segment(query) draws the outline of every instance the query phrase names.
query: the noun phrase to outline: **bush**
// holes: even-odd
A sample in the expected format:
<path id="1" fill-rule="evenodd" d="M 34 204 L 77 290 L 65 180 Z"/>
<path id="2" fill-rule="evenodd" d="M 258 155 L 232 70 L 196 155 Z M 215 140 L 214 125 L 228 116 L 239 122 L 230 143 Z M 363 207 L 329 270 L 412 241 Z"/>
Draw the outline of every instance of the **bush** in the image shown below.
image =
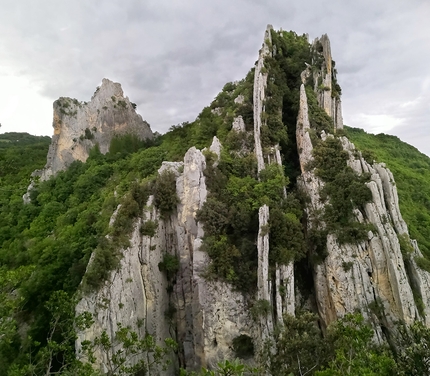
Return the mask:
<path id="1" fill-rule="evenodd" d="M 141 224 L 140 233 L 145 236 L 154 237 L 156 233 L 156 231 L 158 227 L 158 222 L 156 221 L 149 220 Z"/>
<path id="2" fill-rule="evenodd" d="M 102 286 L 103 282 L 107 280 L 109 276 L 111 271 L 115 269 L 119 266 L 119 253 L 112 244 L 106 244 L 105 246 L 101 246 L 97 247 L 92 258 L 91 262 L 88 266 L 85 274 L 84 281 L 84 290 L 88 291 L 97 290 Z"/>
<path id="3" fill-rule="evenodd" d="M 166 253 L 163 257 L 163 261 L 158 264 L 159 270 L 166 273 L 166 278 L 167 276 L 168 281 L 172 281 L 178 271 L 180 266 L 179 259 L 177 256 Z"/>
<path id="4" fill-rule="evenodd" d="M 411 243 L 409 236 L 406 234 L 399 234 L 398 237 L 401 252 L 404 259 L 410 257 L 414 251 L 414 249 Z"/>
<path id="5" fill-rule="evenodd" d="M 93 134 L 89 128 L 86 128 L 85 130 L 85 134 L 84 138 L 90 140 L 94 139 L 94 135 Z"/>
<path id="6" fill-rule="evenodd" d="M 137 202 L 128 194 L 122 201 L 121 206 L 118 211 L 113 224 L 111 233 L 114 237 L 121 238 L 127 238 L 127 236 L 132 230 L 135 217 L 139 214 L 139 206 Z"/>
<path id="7" fill-rule="evenodd" d="M 258 320 L 259 318 L 264 317 L 268 315 L 272 312 L 272 307 L 269 301 L 264 299 L 260 299 L 256 301 L 255 300 L 254 304 L 251 309 L 251 316 L 252 316 L 254 320 Z"/>
<path id="8" fill-rule="evenodd" d="M 424 257 L 416 257 L 415 260 L 416 263 L 419 268 L 430 273 L 430 260 Z"/>
<path id="9" fill-rule="evenodd" d="M 368 176 L 364 174 L 360 176 L 355 173 L 347 164 L 348 154 L 343 148 L 339 138 L 335 137 L 329 137 L 325 140 L 318 143 L 313 150 L 314 160 L 309 164 L 308 168 L 315 168 L 315 174 L 326 183 L 320 192 L 321 199 L 326 201 L 322 218 L 326 225 L 327 231 L 336 235 L 339 244 L 351 243 L 355 243 L 363 241 L 367 239 L 367 234 L 370 229 L 369 225 L 357 222 L 354 216 L 353 212 L 355 208 L 361 208 L 373 198 L 370 190 L 365 184 L 368 180 Z"/>
<path id="10" fill-rule="evenodd" d="M 174 172 L 166 170 L 156 178 L 154 189 L 154 203 L 157 208 L 160 212 L 161 219 L 167 219 L 169 215 L 173 213 L 179 201 L 176 191 L 176 177 Z"/>

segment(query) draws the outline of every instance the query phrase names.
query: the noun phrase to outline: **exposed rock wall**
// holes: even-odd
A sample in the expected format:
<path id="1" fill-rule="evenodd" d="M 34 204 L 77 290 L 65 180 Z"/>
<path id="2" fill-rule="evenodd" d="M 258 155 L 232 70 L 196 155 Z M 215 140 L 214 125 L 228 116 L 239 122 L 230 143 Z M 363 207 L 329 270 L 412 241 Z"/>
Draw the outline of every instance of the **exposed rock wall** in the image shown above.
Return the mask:
<path id="1" fill-rule="evenodd" d="M 155 237 L 142 236 L 139 231 L 142 221 L 158 219 L 158 215 L 152 206 L 152 196 L 148 202 L 148 208 L 142 213 L 142 218 L 136 221 L 133 232 L 130 238 L 130 247 L 121 251 L 123 256 L 119 268 L 111 273 L 110 277 L 100 290 L 84 295 L 76 307 L 77 314 L 88 312 L 93 315 L 94 323 L 90 329 L 78 333 L 78 337 L 76 345 L 78 356 L 80 351 L 82 342 L 86 340 L 94 341 L 105 329 L 112 343 L 114 352 L 120 350 L 121 346 L 115 339 L 115 335 L 120 327 L 129 327 L 143 339 L 147 333 L 153 336 L 157 344 L 163 346 L 165 338 L 172 337 L 171 329 L 167 320 L 164 315 L 169 305 L 168 295 L 166 291 L 167 285 L 166 277 L 159 271 L 158 265 L 162 258 L 162 254 L 165 244 L 163 223 L 161 223 Z M 109 371 L 108 357 L 113 356 L 103 351 L 100 347 L 95 347 L 96 364 L 104 374 Z M 136 362 L 141 358 L 131 358 L 131 363 Z"/>
<path id="2" fill-rule="evenodd" d="M 208 255 L 200 249 L 204 233 L 201 223 L 196 222 L 195 218 L 197 210 L 201 208 L 207 196 L 205 178 L 203 172 L 206 166 L 205 156 L 199 150 L 192 148 L 185 154 L 183 174 L 177 178 L 177 190 L 180 201 L 177 217 L 171 219 L 175 229 L 181 266 L 180 271 L 174 291 L 177 308 L 178 341 L 183 350 L 183 366 L 191 370 L 196 370 L 204 366 L 214 367 L 220 361 L 224 359 L 233 358 L 232 343 L 233 339 L 240 335 L 252 336 L 253 321 L 247 308 L 248 301 L 241 293 L 234 291 L 229 284 L 217 281 L 207 280 L 204 276 L 210 262 Z M 220 146 L 218 139 L 214 138 L 210 150 L 219 156 Z"/>
<path id="3" fill-rule="evenodd" d="M 269 303 L 272 301 L 272 284 L 271 277 L 269 273 L 269 235 L 268 231 L 269 209 L 268 205 L 264 205 L 259 208 L 259 229 L 257 241 L 258 257 L 258 267 L 257 276 L 258 280 L 257 285 L 257 299 L 261 301 L 263 300 Z M 260 334 L 262 341 L 270 336 L 273 329 L 273 322 L 270 314 L 266 315 L 262 314 L 260 318 L 260 328 L 261 332 Z"/>
<path id="4" fill-rule="evenodd" d="M 264 110 L 265 91 L 267 86 L 267 71 L 264 70 L 264 60 L 266 56 L 269 56 L 270 50 L 266 41 L 271 42 L 271 34 L 272 26 L 268 24 L 264 37 L 263 45 L 259 52 L 259 57 L 256 64 L 254 77 L 253 100 L 254 127 L 255 151 L 257 161 L 258 173 L 264 168 L 264 163 L 263 152 L 261 144 L 261 140 L 262 114 Z"/>
<path id="5" fill-rule="evenodd" d="M 133 104 L 124 95 L 120 84 L 103 78 L 102 84 L 95 92 L 90 102 L 80 102 L 75 99 L 61 97 L 53 103 L 53 124 L 54 132 L 48 154 L 46 167 L 37 174 L 44 180 L 66 168 L 75 160 L 85 161 L 88 157 L 90 149 L 96 144 L 100 146 L 100 151 L 104 154 L 109 151 L 110 142 L 114 136 L 128 134 L 136 135 L 140 139 L 152 139 L 153 135 L 149 126 L 135 110 Z"/>
<path id="6" fill-rule="evenodd" d="M 313 43 L 314 49 L 322 55 L 323 61 L 320 69 L 316 70 L 313 75 L 314 81 L 314 89 L 317 94 L 317 99 L 319 104 L 333 120 L 334 129 L 343 129 L 343 120 L 341 106 L 341 100 L 339 94 L 332 85 L 336 78 L 336 72 L 333 65 L 330 42 L 329 37 L 325 34 L 320 38 L 316 38 Z"/>
<path id="7" fill-rule="evenodd" d="M 407 227 L 400 213 L 394 179 L 390 171 L 382 164 L 368 164 L 355 149 L 354 145 L 342 136 L 341 141 L 344 149 L 350 154 L 348 163 L 357 174 L 370 173 L 371 177 L 368 186 L 372 193 L 372 201 L 366 204 L 363 211 L 355 210 L 356 221 L 373 224 L 375 231 L 369 231 L 367 241 L 350 244 L 339 244 L 335 235 L 329 234 L 326 242 L 328 255 L 322 263 L 314 267 L 314 284 L 319 315 L 326 326 L 342 315 L 359 310 L 375 323 L 376 334 L 382 341 L 382 335 L 379 325 L 390 328 L 395 321 L 402 320 L 409 324 L 420 318 L 412 290 L 410 273 L 406 269 L 401 250 L 398 235 L 407 234 Z M 301 185 L 310 197 L 310 202 L 307 209 L 309 227 L 324 226 L 318 218 L 324 205 L 319 193 L 324 183 L 311 171 L 307 171 L 306 166 L 312 158 L 312 144 L 309 134 L 306 93 L 302 85 L 300 101 L 300 109 L 297 125 L 297 142 L 302 170 Z M 430 288 L 425 272 L 420 271 L 413 265 L 414 272 L 417 276 L 417 282 L 424 291 Z M 334 136 L 322 134 L 322 138 Z"/>
<path id="8" fill-rule="evenodd" d="M 418 267 L 415 260 L 415 257 L 423 257 L 421 252 L 416 241 L 412 239 L 412 245 L 414 249 L 414 253 L 410 259 L 410 263 L 408 266 L 408 274 L 412 285 L 416 290 L 421 298 L 423 303 L 424 315 L 425 315 L 424 320 L 426 326 L 430 328 L 430 273 L 423 270 Z"/>
<path id="9" fill-rule="evenodd" d="M 179 202 L 176 212 L 164 220 L 160 218 L 156 210 L 148 202 L 148 208 L 136 223 L 129 248 L 123 251 L 123 258 L 119 270 L 112 272 L 109 280 L 101 290 L 83 297 L 77 307 L 77 313 L 88 311 L 95 315 L 95 324 L 88 330 L 79 334 L 77 344 L 78 352 L 83 339 L 93 339 L 101 334 L 103 328 L 109 328 L 108 334 L 112 339 L 119 324 L 128 325 L 142 337 L 146 332 L 155 336 L 159 344 L 167 337 L 173 337 L 179 344 L 179 365 L 189 370 L 199 370 L 203 367 L 214 367 L 220 360 L 235 358 L 232 348 L 233 339 L 239 335 L 255 336 L 256 330 L 248 308 L 248 302 L 245 296 L 235 290 L 227 283 L 207 280 L 204 276 L 210 262 L 206 253 L 200 250 L 203 234 L 202 225 L 195 220 L 196 214 L 208 196 L 203 172 L 206 166 L 205 158 L 201 151 L 193 147 L 185 154 L 184 162 L 164 162 L 158 173 L 169 170 L 176 174 L 176 185 Z M 162 260 L 165 253 L 178 256 L 180 265 L 171 295 L 167 291 L 168 283 L 163 273 L 158 270 L 158 263 Z M 140 224 L 143 219 L 158 221 L 157 235 L 153 237 L 141 236 L 139 232 Z M 106 370 L 106 357 L 101 353 L 95 353 L 102 369 Z M 171 304 L 177 309 L 174 317 L 169 319 L 164 315 Z M 210 150 L 218 155 L 221 146 L 215 137 Z M 136 319 L 141 319 L 146 324 L 142 327 L 137 327 Z M 159 375 L 171 375 L 173 371 L 169 370 L 165 372 L 157 370 Z M 106 301 L 106 305 L 99 304 Z"/>

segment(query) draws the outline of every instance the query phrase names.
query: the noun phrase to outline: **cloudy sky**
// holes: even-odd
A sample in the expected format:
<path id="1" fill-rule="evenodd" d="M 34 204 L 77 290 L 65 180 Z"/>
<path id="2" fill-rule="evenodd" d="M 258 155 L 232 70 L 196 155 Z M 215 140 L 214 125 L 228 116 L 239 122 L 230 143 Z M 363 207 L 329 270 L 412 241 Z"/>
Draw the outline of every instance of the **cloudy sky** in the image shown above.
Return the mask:
<path id="1" fill-rule="evenodd" d="M 203 107 L 209 104 L 226 82 L 242 79 L 256 61 L 266 25 L 270 23 L 277 29 L 294 30 L 299 34 L 308 33 L 311 39 L 326 33 L 330 36 L 333 58 L 336 62 L 339 83 L 342 87 L 344 120 L 347 125 L 363 128 L 369 132 L 394 134 L 430 156 L 430 0 L 333 0 L 329 2 L 316 0 L 134 0 L 1 0 L 0 20 L 0 114 L 1 132 L 22 131 L 40 135 L 52 135 L 52 102 L 62 95 L 88 101 L 103 77 L 121 83 L 126 95 L 138 105 L 138 111 L 151 125 L 152 129 L 164 133 L 171 125 L 194 120 Z"/>

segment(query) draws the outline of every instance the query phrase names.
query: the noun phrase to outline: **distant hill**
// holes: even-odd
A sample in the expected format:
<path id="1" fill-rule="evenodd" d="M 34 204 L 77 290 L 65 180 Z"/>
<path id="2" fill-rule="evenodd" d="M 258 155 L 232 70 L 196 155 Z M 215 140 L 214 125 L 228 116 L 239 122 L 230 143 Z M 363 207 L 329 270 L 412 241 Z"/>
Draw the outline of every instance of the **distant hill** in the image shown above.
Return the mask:
<path id="1" fill-rule="evenodd" d="M 21 146 L 26 145 L 32 145 L 40 143 L 49 145 L 51 138 L 47 136 L 35 136 L 28 133 L 12 132 L 0 134 L 0 149 L 8 148 L 17 145 Z"/>
<path id="2" fill-rule="evenodd" d="M 36 169 L 42 168 L 46 163 L 46 157 L 51 139 L 49 136 L 34 136 L 27 133 L 9 132 L 0 134 L 0 187 L 1 185 L 0 199 L 10 199 L 10 191 L 21 196 L 26 190 L 30 180 L 30 174 Z M 6 189 L 9 193 L 6 194 Z M 19 193 L 17 190 L 19 186 Z"/>

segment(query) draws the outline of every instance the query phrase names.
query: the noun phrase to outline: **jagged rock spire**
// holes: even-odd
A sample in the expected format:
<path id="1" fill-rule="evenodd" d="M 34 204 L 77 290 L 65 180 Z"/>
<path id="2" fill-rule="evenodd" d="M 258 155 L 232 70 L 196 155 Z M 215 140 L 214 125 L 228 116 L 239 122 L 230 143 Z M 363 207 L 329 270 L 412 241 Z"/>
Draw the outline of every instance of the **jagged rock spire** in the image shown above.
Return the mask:
<path id="1" fill-rule="evenodd" d="M 333 120 L 335 130 L 343 128 L 343 121 L 340 94 L 340 88 L 337 84 L 336 72 L 333 61 L 331 51 L 330 41 L 326 33 L 319 38 L 316 38 L 313 43 L 314 58 L 318 60 L 318 56 L 322 56 L 323 60 L 318 70 L 314 71 L 313 75 L 314 81 L 314 89 L 317 94 L 317 99 L 319 104 Z M 315 64 L 316 60 L 312 63 Z"/>

